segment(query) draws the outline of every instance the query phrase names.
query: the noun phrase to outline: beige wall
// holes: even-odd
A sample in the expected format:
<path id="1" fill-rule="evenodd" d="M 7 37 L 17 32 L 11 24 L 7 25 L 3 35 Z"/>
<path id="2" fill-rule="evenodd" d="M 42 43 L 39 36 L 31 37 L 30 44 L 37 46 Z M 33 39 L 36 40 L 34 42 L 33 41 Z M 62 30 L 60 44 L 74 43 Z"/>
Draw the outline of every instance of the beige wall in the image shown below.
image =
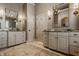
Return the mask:
<path id="1" fill-rule="evenodd" d="M 36 30 L 37 40 L 42 41 L 44 37 L 43 38 L 43 34 L 44 36 L 43 31 L 48 29 L 49 27 L 49 29 L 52 28 L 52 21 L 53 23 L 52 19 L 50 20 L 48 20 L 48 10 L 54 9 L 53 8 L 53 4 L 47 3 L 38 3 L 40 4 L 36 4 Z M 54 17 L 52 16 L 51 16 L 52 18 Z M 50 25 L 50 27 L 47 26 Z M 48 25 L 48 23 L 49 23 L 49 24 Z"/>
<path id="2" fill-rule="evenodd" d="M 70 9 L 69 16 L 69 20 L 70 28 L 74 29 L 78 28 L 77 25 L 77 18 L 73 13 L 73 4 L 70 4 Z"/>
<path id="3" fill-rule="evenodd" d="M 31 3 L 27 3 L 27 40 L 28 42 L 33 41 L 34 41 L 34 32 L 35 28 L 34 30 L 35 17 L 35 4 Z"/>

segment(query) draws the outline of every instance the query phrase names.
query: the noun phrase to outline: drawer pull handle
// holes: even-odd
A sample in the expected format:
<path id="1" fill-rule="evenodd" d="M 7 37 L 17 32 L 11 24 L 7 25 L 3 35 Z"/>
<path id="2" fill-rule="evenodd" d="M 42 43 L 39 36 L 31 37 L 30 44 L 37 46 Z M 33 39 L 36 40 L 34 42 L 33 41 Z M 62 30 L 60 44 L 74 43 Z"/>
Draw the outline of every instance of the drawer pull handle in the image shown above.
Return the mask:
<path id="1" fill-rule="evenodd" d="M 77 35 L 79 34 L 75 34 L 73 35 Z"/>
<path id="2" fill-rule="evenodd" d="M 74 43 L 79 43 L 76 41 L 74 41 Z"/>

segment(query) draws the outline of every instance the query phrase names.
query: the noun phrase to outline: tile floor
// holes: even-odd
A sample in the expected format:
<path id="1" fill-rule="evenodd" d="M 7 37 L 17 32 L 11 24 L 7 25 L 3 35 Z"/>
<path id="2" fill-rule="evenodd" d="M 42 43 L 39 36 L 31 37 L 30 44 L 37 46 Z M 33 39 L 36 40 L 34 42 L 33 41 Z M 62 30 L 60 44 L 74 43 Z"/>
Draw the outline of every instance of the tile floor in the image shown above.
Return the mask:
<path id="1" fill-rule="evenodd" d="M 26 43 L 22 44 L 12 47 L 0 50 L 0 56 L 64 56 L 64 55 L 50 50 L 46 48 L 44 48 L 42 43 L 37 41 L 33 41 L 35 42 Z"/>

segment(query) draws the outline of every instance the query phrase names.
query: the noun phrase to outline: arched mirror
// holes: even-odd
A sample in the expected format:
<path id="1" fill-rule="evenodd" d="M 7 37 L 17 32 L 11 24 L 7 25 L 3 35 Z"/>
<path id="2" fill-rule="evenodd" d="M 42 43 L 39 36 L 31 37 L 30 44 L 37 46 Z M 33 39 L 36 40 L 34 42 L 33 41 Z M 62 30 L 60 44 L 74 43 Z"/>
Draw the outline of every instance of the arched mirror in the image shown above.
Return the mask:
<path id="1" fill-rule="evenodd" d="M 61 26 L 64 27 L 68 27 L 68 17 L 63 17 L 61 20 Z"/>

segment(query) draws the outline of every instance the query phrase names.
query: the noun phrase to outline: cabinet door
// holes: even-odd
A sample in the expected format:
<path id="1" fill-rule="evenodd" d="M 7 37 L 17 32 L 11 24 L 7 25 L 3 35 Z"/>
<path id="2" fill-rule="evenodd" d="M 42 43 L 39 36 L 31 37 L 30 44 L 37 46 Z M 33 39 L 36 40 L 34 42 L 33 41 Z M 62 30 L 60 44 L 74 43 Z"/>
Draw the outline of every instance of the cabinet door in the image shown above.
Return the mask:
<path id="1" fill-rule="evenodd" d="M 22 38 L 22 33 L 20 32 L 16 32 L 16 44 L 20 44 L 22 39 L 21 36 Z"/>
<path id="2" fill-rule="evenodd" d="M 16 34 L 15 32 L 8 32 L 8 46 L 10 46 L 15 45 L 16 41 L 15 37 L 16 39 L 16 37 L 15 33 Z"/>
<path id="3" fill-rule="evenodd" d="M 0 40 L 0 48 L 2 48 L 1 45 L 2 44 Z"/>
<path id="4" fill-rule="evenodd" d="M 23 32 L 16 32 L 16 44 L 19 44 L 25 42 L 25 33 Z"/>
<path id="5" fill-rule="evenodd" d="M 63 53 L 68 53 L 68 37 L 58 37 L 58 51 L 65 52 Z"/>
<path id="6" fill-rule="evenodd" d="M 1 48 L 3 48 L 7 47 L 7 41 L 5 40 L 4 39 L 1 43 Z"/>
<path id="7" fill-rule="evenodd" d="M 50 33 L 49 34 L 49 48 L 54 49 L 56 50 L 57 48 L 57 33 L 52 33 L 54 32 Z"/>
<path id="8" fill-rule="evenodd" d="M 44 39 L 43 40 L 44 46 L 48 47 L 49 45 L 48 34 L 48 32 L 44 32 Z"/>
<path id="9" fill-rule="evenodd" d="M 26 33 L 24 32 L 22 32 L 22 42 L 26 42 Z"/>
<path id="10" fill-rule="evenodd" d="M 7 47 L 7 32 L 0 32 L 0 47 L 2 48 Z"/>

